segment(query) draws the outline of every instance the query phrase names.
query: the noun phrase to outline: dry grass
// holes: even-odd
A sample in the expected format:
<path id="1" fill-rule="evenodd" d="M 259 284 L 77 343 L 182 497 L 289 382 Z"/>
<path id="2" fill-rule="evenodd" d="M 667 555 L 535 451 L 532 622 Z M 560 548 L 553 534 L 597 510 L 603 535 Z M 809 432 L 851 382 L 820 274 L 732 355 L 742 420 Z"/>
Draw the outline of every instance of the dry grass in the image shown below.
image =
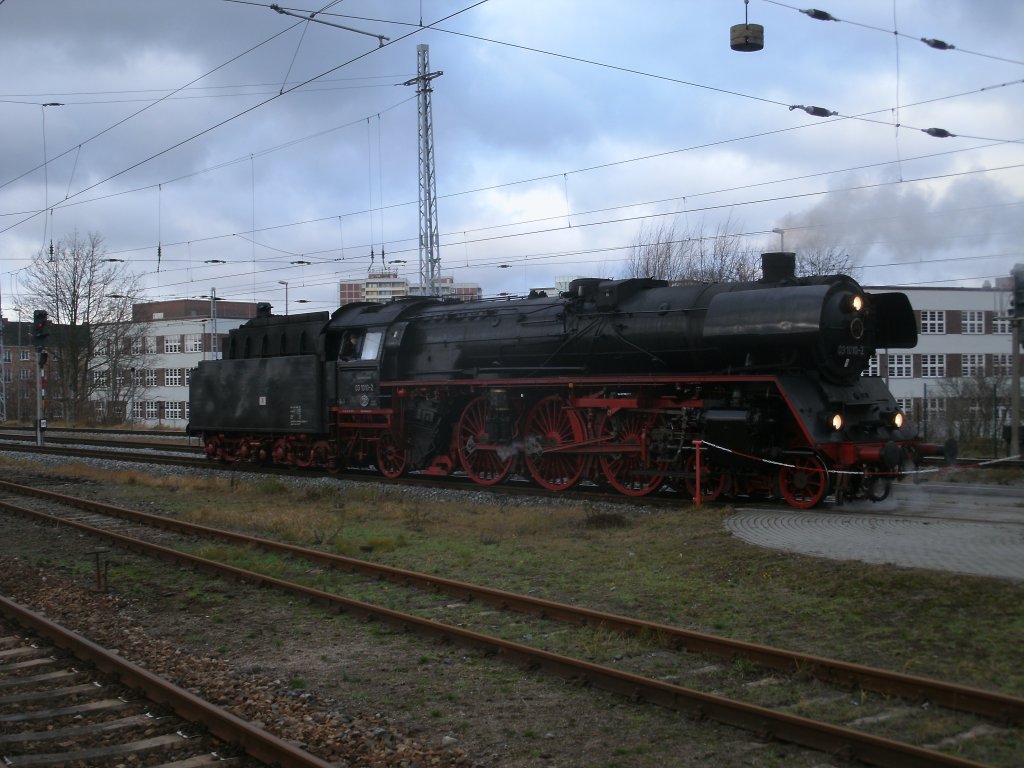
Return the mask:
<path id="1" fill-rule="evenodd" d="M 517 505 L 426 501 L 376 483 L 296 488 L 276 478 L 243 483 L 229 478 L 159 477 L 141 472 L 108 472 L 75 465 L 62 472 L 81 481 L 119 487 L 126 506 L 137 500 L 187 520 L 249 532 L 454 578 L 768 644 L 1024 694 L 1024 671 L 1019 664 L 1019 638 L 1024 635 L 1024 604 L 1020 584 L 937 572 L 825 560 L 753 547 L 729 535 L 721 525 L 732 509 L 713 505 L 647 513 L 589 509 L 585 504 Z"/>

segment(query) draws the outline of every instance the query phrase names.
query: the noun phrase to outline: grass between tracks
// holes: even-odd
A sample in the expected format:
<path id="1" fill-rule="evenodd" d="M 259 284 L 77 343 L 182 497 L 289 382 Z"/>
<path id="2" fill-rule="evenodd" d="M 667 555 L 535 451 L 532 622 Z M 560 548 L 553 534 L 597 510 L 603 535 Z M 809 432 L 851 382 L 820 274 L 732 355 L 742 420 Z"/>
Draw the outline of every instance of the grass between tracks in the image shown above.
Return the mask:
<path id="1" fill-rule="evenodd" d="M 146 502 L 183 519 L 248 532 L 397 566 L 731 637 L 1024 695 L 1024 671 L 1019 656 L 1024 629 L 1024 586 L 993 579 L 815 558 L 754 547 L 725 532 L 722 521 L 733 511 L 727 506 L 648 511 L 569 504 L 536 505 L 432 502 L 375 484 L 296 489 L 283 480 L 265 479 L 244 483 L 227 479 L 154 478 L 143 473 L 112 473 L 69 467 L 81 479 L 120 484 L 128 501 Z M 281 565 L 268 560 L 260 569 L 271 573 Z"/>

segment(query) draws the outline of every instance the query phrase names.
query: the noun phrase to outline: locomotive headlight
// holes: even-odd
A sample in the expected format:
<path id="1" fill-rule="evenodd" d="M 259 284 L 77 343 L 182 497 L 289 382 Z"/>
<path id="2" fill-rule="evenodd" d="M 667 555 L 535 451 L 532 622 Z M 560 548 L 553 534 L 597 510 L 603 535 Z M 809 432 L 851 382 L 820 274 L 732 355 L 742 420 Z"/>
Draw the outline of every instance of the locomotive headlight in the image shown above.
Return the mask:
<path id="1" fill-rule="evenodd" d="M 829 423 L 833 430 L 838 431 L 842 429 L 843 425 L 843 418 L 841 414 L 837 412 L 838 413 L 833 414 Z"/>
<path id="2" fill-rule="evenodd" d="M 883 420 L 885 424 L 895 429 L 899 429 L 903 427 L 905 423 L 905 414 L 901 411 L 897 410 L 892 412 L 887 412 L 883 414 Z"/>
<path id="3" fill-rule="evenodd" d="M 846 297 L 842 304 L 842 308 L 847 312 L 859 312 L 863 311 L 865 304 L 864 296 L 857 294 L 853 294 Z"/>

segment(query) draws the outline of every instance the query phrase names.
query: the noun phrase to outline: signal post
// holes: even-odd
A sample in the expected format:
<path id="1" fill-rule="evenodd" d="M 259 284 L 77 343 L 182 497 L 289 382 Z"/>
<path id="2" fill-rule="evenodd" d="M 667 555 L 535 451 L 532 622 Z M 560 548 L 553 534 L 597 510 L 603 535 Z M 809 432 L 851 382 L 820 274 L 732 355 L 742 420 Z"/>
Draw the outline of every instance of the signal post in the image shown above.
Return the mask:
<path id="1" fill-rule="evenodd" d="M 44 369 L 48 356 L 45 350 L 46 340 L 49 335 L 48 326 L 48 314 L 46 310 L 34 310 L 33 315 L 33 335 L 35 340 L 37 352 L 37 388 L 36 445 L 41 448 L 44 443 L 44 432 L 46 428 L 46 422 L 44 418 L 45 392 L 46 382 Z"/>

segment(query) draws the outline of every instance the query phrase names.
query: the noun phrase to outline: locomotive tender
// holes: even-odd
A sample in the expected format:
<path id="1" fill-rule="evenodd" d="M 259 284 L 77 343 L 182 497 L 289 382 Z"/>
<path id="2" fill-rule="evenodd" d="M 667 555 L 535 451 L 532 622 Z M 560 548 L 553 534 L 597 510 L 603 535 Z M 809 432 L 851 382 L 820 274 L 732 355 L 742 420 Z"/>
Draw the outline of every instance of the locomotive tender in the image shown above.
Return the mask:
<path id="1" fill-rule="evenodd" d="M 883 499 L 907 463 L 941 450 L 920 444 L 881 378 L 860 375 L 877 349 L 912 348 L 917 342 L 916 318 L 904 293 L 867 294 L 848 276 L 795 277 L 793 253 L 764 254 L 760 281 L 676 286 L 655 279 L 577 279 L 559 297 L 536 293 L 525 299 L 453 302 L 430 298 L 344 305 L 333 313 L 275 316 L 262 304 L 258 316 L 230 333 L 223 360 L 202 361 L 190 379 L 190 433 L 202 436 L 210 459 L 322 467 L 371 466 L 392 479 L 410 470 L 443 476 L 460 470 L 481 486 L 499 483 L 514 473 L 554 492 L 591 480 L 635 497 L 666 487 L 711 501 L 723 494 L 782 496 L 791 506 L 808 509 L 832 493 L 839 499 Z"/>

